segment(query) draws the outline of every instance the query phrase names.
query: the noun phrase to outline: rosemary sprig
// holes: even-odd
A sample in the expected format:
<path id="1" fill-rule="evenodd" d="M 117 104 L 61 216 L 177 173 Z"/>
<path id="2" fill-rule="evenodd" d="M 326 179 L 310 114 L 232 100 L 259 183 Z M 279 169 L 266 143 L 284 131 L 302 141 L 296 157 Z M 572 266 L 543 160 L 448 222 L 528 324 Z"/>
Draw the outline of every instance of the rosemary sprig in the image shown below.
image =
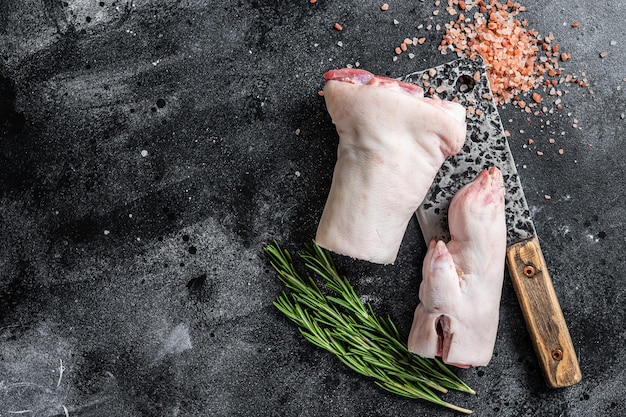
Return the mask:
<path id="1" fill-rule="evenodd" d="M 297 325 L 304 338 L 315 345 L 336 355 L 341 362 L 358 373 L 373 378 L 378 386 L 386 390 L 403 396 L 425 400 L 467 414 L 472 411 L 442 400 L 437 393 L 445 393 L 450 389 L 473 394 L 473 390 L 439 360 L 423 358 L 409 352 L 391 318 L 376 317 L 369 303 L 362 303 L 347 278 L 339 275 L 329 252 L 313 242 L 300 255 L 306 267 L 321 277 L 325 285 L 334 295 L 325 295 L 311 277 L 301 278 L 289 252 L 275 243 L 264 248 L 280 280 L 288 290 L 281 293 L 274 304 L 283 314 Z"/>

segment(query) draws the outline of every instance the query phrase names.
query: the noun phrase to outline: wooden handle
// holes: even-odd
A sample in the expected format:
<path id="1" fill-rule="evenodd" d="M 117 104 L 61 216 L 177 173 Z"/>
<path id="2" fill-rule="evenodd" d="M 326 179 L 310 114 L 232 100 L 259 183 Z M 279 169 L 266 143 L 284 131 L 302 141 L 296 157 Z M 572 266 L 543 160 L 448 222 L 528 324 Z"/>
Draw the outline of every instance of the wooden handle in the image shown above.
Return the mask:
<path id="1" fill-rule="evenodd" d="M 550 388 L 559 388 L 571 386 L 581 381 L 582 377 L 574 347 L 561 309 L 537 238 L 534 237 L 511 245 L 507 248 L 507 264 L 520 306 L 547 384 Z"/>

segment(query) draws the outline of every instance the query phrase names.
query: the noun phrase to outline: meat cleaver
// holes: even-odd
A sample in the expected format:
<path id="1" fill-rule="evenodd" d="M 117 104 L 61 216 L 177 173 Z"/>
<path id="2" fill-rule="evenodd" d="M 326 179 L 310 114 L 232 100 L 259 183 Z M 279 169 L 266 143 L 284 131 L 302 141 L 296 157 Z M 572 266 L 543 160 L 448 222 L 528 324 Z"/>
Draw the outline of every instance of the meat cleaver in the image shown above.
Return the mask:
<path id="1" fill-rule="evenodd" d="M 506 263 L 529 333 L 547 385 L 552 388 L 566 387 L 578 383 L 582 377 L 574 347 L 547 268 L 516 168 L 490 88 L 483 59 L 478 55 L 471 59 L 460 59 L 428 70 L 412 73 L 400 80 L 420 84 L 428 94 L 429 90 L 442 99 L 456 99 L 468 109 L 466 142 L 458 154 L 446 160 L 440 170 L 416 215 L 426 242 L 435 239 L 450 240 L 447 228 L 447 213 L 449 202 L 460 187 L 469 182 L 483 169 L 495 165 L 502 171 L 506 188 L 507 254 Z"/>

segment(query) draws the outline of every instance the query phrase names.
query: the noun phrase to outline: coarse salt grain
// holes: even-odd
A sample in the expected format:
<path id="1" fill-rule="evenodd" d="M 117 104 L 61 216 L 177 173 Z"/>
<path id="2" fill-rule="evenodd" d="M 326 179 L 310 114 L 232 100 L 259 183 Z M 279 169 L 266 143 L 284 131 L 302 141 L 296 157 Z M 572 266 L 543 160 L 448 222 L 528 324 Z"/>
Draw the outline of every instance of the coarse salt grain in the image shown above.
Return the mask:
<path id="1" fill-rule="evenodd" d="M 553 33 L 540 37 L 536 31 L 527 28 L 527 20 L 518 20 L 517 15 L 526 9 L 518 3 L 509 0 L 500 4 L 497 0 L 478 0 L 466 4 L 459 1 L 450 1 L 448 5 L 457 4 L 460 10 L 457 19 L 446 24 L 446 30 L 439 47 L 441 53 L 455 52 L 459 57 L 480 55 L 484 58 L 490 83 L 496 103 L 501 105 L 515 100 L 520 108 L 529 113 L 528 102 L 524 102 L 517 97 L 541 86 L 546 73 L 552 77 L 560 75 L 561 71 L 558 67 L 559 47 L 554 43 L 555 37 Z M 466 18 L 464 10 L 475 7 L 479 10 Z M 563 51 L 559 56 L 564 62 L 572 57 Z M 541 95 L 535 93 L 532 105 L 541 102 Z M 545 55 L 539 56 L 541 50 Z"/>

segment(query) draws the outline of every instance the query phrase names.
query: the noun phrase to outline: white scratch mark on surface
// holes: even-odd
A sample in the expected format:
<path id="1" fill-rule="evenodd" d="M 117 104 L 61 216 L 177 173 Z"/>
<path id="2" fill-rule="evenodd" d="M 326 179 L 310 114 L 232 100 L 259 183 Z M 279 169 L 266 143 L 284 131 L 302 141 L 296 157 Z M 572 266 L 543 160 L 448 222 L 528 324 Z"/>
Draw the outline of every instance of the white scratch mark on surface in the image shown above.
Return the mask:
<path id="1" fill-rule="evenodd" d="M 155 363 L 161 361 L 165 356 L 181 353 L 192 348 L 191 338 L 189 332 L 188 326 L 184 323 L 180 323 L 172 329 L 165 341 L 163 343 L 161 348 L 158 352 L 154 361 Z"/>
<path id="2" fill-rule="evenodd" d="M 599 240 L 600 239 L 595 237 L 591 234 L 587 234 L 586 237 L 589 240 L 594 243 L 597 243 Z"/>

